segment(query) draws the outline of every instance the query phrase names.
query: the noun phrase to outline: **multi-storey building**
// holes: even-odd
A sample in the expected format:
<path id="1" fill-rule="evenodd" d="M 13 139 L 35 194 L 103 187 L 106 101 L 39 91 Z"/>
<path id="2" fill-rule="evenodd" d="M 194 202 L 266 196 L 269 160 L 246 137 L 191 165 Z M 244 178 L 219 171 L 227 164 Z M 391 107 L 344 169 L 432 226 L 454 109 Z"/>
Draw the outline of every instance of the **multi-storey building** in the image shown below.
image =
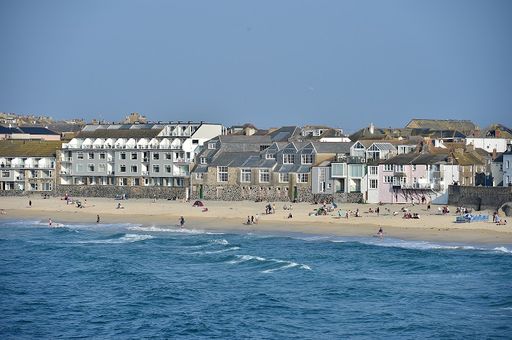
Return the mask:
<path id="1" fill-rule="evenodd" d="M 379 192 L 379 202 L 386 203 L 395 203 L 420 202 L 423 196 L 428 200 L 437 203 L 443 203 L 447 202 L 447 194 L 448 186 L 458 181 L 458 165 L 453 163 L 451 157 L 447 154 L 417 153 L 412 153 L 397 156 L 384 161 L 379 164 L 378 174 Z"/>
<path id="2" fill-rule="evenodd" d="M 512 186 L 512 144 L 508 144 L 506 150 L 503 154 L 503 162 L 502 166 L 503 174 L 503 186 Z"/>
<path id="3" fill-rule="evenodd" d="M 57 141 L 6 140 L 5 140 L 0 142 L 0 190 L 5 191 L 50 191 L 54 189 L 56 180 L 56 159 L 58 150 L 61 146 L 61 142 Z"/>
<path id="4" fill-rule="evenodd" d="M 223 133 L 223 126 L 218 124 L 170 122 L 172 123 L 111 125 L 89 125 L 83 128 L 79 134 L 69 142 L 62 145 L 60 177 L 60 185 L 106 185 L 129 186 L 160 186 L 184 188 L 188 187 L 190 168 L 195 156 L 201 149 L 204 142 Z"/>

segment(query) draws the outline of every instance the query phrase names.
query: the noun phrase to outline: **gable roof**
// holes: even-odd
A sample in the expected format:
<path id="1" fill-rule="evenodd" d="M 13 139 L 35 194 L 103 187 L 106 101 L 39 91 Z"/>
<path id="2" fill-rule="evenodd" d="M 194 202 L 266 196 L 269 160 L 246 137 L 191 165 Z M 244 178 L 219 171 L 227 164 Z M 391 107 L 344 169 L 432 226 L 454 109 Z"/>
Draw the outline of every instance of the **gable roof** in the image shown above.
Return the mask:
<path id="1" fill-rule="evenodd" d="M 463 132 L 467 132 L 471 131 L 478 130 L 478 126 L 469 120 L 453 120 L 431 119 L 412 119 L 406 126 L 406 128 L 424 128 L 434 130 L 458 130 Z"/>
<path id="2" fill-rule="evenodd" d="M 20 126 L 19 129 L 24 133 L 35 135 L 60 135 L 59 133 L 52 131 L 45 127 L 35 126 Z"/>

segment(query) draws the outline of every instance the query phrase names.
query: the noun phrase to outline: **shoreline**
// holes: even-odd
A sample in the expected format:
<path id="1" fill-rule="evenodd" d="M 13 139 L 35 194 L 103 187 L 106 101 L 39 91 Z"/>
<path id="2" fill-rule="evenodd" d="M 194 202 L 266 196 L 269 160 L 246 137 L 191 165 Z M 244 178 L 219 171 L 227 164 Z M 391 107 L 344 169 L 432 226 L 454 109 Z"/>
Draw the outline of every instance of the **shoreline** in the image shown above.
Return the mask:
<path id="1" fill-rule="evenodd" d="M 512 228 L 510 224 L 499 226 L 491 222 L 453 223 L 456 214 L 438 215 L 436 205 L 429 213 L 424 205 L 389 204 L 380 207 L 382 214 L 368 213 L 369 208 L 375 209 L 378 205 L 366 204 L 342 204 L 333 212 L 325 216 L 309 216 L 309 213 L 321 206 L 307 203 L 292 203 L 292 210 L 283 210 L 283 202 L 275 203 L 275 213 L 267 215 L 265 211 L 266 202 L 238 201 L 234 202 L 212 201 L 202 201 L 209 210 L 203 211 L 204 207 L 192 207 L 192 202 L 140 199 L 117 201 L 113 199 L 90 197 L 79 199 L 85 208 L 79 208 L 58 198 L 46 199 L 35 197 L 0 197 L 0 208 L 7 213 L 0 215 L 0 219 L 40 220 L 44 223 L 50 217 L 54 223 L 77 223 L 96 224 L 97 215 L 100 215 L 100 224 L 119 224 L 126 223 L 163 228 L 179 228 L 178 219 L 183 215 L 186 220 L 185 228 L 209 231 L 269 233 L 297 233 L 313 235 L 353 237 L 373 237 L 381 226 L 384 230 L 385 237 L 407 240 L 491 244 L 512 244 Z M 402 219 L 402 212 L 393 217 L 393 212 L 398 211 L 405 206 L 409 211 L 420 214 L 420 219 Z M 361 217 L 339 218 L 337 213 L 339 209 L 343 211 L 359 209 Z M 247 217 L 260 215 L 258 224 L 246 225 Z M 489 214 L 492 219 L 492 212 L 482 210 L 479 214 Z M 122 205 L 123 209 L 116 209 L 118 203 Z M 291 211 L 293 218 L 286 218 Z M 33 204 L 29 208 L 29 199 Z M 456 211 L 452 206 L 449 211 Z"/>

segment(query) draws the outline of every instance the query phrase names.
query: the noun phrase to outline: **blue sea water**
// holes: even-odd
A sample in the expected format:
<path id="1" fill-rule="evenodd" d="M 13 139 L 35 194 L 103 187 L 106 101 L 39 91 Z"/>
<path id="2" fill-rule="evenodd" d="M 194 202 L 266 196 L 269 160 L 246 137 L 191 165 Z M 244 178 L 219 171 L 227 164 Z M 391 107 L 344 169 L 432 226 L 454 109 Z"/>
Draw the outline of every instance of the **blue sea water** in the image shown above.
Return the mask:
<path id="1" fill-rule="evenodd" d="M 153 338 L 192 339 L 245 339 L 436 338 L 512 338 L 512 254 L 510 245 L 493 246 L 438 244 L 426 242 L 371 238 L 346 238 L 295 234 L 285 235 L 210 233 L 195 229 L 176 230 L 130 225 L 65 225 L 59 228 L 50 228 L 37 221 L 3 221 L 0 227 L 0 339 L 106 338 L 127 339 Z"/>

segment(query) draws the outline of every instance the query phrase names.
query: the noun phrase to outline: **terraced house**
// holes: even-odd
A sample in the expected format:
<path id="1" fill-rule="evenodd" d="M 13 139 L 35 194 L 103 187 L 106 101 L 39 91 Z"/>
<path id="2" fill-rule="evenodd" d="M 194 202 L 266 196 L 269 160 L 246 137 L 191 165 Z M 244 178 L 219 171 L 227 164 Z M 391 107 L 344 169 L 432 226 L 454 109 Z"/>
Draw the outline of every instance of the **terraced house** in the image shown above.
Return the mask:
<path id="1" fill-rule="evenodd" d="M 2 140 L 0 143 L 0 169 L 1 173 L 0 182 L 0 191 L 7 191 L 46 192 L 51 191 L 55 188 L 56 180 L 57 153 L 61 146 L 61 141 L 21 140 Z"/>
<path id="2" fill-rule="evenodd" d="M 288 142 L 290 134 L 280 129 L 269 135 L 261 136 L 221 136 L 208 142 L 208 149 L 201 152 L 198 157 L 198 163 L 193 171 L 192 182 L 194 195 L 199 198 L 225 200 L 235 200 L 310 201 L 314 198 L 311 189 L 312 181 L 311 172 L 313 165 L 335 156 L 337 148 L 346 143 L 298 142 Z"/>
<path id="3" fill-rule="evenodd" d="M 173 122 L 154 124 L 136 124 L 88 125 L 74 138 L 69 142 L 62 145 L 60 181 L 61 186 L 84 186 L 159 187 L 176 188 L 176 196 L 183 197 L 189 186 L 190 167 L 195 156 L 200 150 L 204 142 L 223 133 L 223 126 L 218 124 Z"/>

